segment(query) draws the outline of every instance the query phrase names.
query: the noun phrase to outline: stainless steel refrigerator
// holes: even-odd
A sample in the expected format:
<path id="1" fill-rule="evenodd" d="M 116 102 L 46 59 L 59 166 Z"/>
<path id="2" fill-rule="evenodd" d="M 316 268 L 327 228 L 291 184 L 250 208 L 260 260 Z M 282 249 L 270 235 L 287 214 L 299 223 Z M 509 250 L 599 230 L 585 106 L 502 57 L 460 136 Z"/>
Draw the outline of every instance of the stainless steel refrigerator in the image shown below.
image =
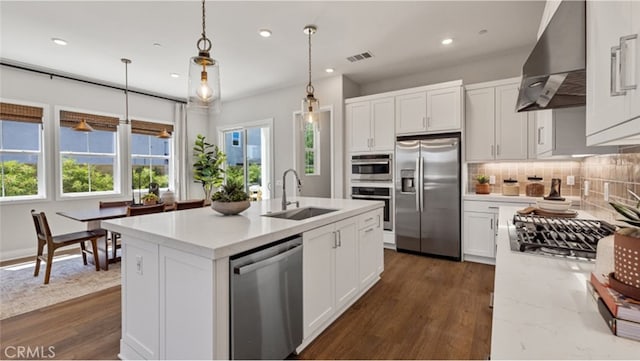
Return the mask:
<path id="1" fill-rule="evenodd" d="M 434 136 L 416 136 L 398 137 L 396 145 L 395 224 L 396 249 L 439 256 L 460 260 L 461 256 L 461 232 L 460 191 L 461 187 L 460 172 L 460 137 L 459 133 Z"/>

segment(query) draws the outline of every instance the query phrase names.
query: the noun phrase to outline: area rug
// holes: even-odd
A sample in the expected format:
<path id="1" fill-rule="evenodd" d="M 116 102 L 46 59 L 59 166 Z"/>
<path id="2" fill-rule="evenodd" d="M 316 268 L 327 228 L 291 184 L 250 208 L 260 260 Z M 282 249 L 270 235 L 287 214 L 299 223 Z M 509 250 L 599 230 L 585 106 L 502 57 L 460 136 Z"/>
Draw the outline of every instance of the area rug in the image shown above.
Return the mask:
<path id="1" fill-rule="evenodd" d="M 120 263 L 110 264 L 108 271 L 96 271 L 94 266 L 90 264 L 85 266 L 80 255 L 68 255 L 54 258 L 49 285 L 44 285 L 45 263 L 42 263 L 40 273 L 38 277 L 33 276 L 35 261 L 0 268 L 0 319 L 6 318 L 95 292 L 121 284 L 120 271 Z"/>

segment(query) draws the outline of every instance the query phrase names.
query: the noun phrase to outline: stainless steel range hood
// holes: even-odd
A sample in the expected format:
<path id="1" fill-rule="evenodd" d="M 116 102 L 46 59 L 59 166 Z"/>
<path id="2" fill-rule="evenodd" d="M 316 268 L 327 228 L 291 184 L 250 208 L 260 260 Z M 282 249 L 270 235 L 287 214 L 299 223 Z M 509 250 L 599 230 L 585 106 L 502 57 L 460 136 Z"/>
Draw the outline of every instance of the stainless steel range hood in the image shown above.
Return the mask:
<path id="1" fill-rule="evenodd" d="M 584 1 L 562 1 L 531 53 L 523 67 L 521 84 L 516 108 L 518 112 L 586 105 L 586 6 Z"/>

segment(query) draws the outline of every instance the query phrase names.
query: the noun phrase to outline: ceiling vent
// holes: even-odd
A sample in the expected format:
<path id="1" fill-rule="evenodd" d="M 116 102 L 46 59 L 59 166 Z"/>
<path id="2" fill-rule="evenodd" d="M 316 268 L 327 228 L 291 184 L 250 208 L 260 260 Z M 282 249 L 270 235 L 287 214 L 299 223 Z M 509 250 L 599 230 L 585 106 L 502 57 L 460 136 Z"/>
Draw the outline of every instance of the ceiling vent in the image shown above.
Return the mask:
<path id="1" fill-rule="evenodd" d="M 370 53 L 372 52 L 367 51 L 362 53 L 347 57 L 346 59 L 350 62 L 355 62 L 360 61 L 371 58 L 374 56 Z"/>

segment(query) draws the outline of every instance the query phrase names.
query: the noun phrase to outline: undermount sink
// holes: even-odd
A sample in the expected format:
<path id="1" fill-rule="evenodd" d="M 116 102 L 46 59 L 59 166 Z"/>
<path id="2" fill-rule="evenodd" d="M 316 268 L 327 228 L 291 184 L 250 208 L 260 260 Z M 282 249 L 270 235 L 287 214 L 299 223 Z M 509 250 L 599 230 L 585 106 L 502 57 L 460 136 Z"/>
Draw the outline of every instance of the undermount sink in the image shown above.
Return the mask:
<path id="1" fill-rule="evenodd" d="M 293 220 L 302 220 L 321 215 L 337 211 L 337 209 L 332 209 L 312 207 L 306 207 L 302 208 L 298 208 L 285 211 L 265 214 L 262 216 L 268 217 L 284 219 Z"/>

